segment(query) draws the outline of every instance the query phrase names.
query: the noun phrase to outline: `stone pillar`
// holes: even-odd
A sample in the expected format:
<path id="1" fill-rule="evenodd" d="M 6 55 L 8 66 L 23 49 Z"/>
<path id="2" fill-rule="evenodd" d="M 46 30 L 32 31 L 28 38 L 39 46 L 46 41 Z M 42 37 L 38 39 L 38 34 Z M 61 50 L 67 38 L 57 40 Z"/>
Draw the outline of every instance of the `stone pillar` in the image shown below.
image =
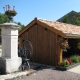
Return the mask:
<path id="1" fill-rule="evenodd" d="M 5 23 L 0 25 L 1 30 L 2 44 L 2 57 L 0 59 L 0 71 L 3 73 L 11 73 L 19 70 L 20 67 L 22 63 L 22 59 L 19 57 L 18 56 L 18 30 L 19 26 L 17 24 L 13 23 Z"/>

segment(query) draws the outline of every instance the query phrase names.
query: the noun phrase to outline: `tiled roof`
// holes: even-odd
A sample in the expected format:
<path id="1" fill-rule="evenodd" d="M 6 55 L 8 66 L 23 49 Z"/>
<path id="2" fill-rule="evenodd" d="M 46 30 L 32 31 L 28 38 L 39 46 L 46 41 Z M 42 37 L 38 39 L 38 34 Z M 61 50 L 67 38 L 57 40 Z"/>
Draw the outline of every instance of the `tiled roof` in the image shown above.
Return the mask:
<path id="1" fill-rule="evenodd" d="M 41 19 L 36 19 L 50 26 L 51 27 L 52 27 L 60 31 L 68 36 L 73 35 L 80 35 L 80 26 L 75 26 L 77 25 L 68 24 L 55 21 L 57 22 L 53 21 L 52 21 Z"/>
<path id="2" fill-rule="evenodd" d="M 19 32 L 19 36 L 23 33 L 29 28 L 36 23 L 44 27 L 49 29 L 49 30 L 54 32 L 59 35 L 65 38 L 80 38 L 80 26 L 72 25 L 73 24 L 68 24 L 60 22 L 55 21 L 57 22 L 48 20 L 36 18 L 28 24 L 24 29 Z"/>

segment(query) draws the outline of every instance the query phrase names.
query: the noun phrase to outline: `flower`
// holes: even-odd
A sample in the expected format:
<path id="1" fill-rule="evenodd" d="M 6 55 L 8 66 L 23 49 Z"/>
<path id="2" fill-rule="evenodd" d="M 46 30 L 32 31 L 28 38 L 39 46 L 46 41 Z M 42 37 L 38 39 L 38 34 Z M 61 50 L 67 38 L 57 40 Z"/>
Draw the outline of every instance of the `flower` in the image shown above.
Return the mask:
<path id="1" fill-rule="evenodd" d="M 65 40 L 61 43 L 61 49 L 62 47 L 63 51 L 68 51 L 66 50 L 70 48 L 68 44 L 68 42 L 69 41 Z"/>
<path id="2" fill-rule="evenodd" d="M 16 16 L 17 12 L 14 10 L 6 10 L 5 13 L 7 15 L 11 14 L 12 16 Z"/>

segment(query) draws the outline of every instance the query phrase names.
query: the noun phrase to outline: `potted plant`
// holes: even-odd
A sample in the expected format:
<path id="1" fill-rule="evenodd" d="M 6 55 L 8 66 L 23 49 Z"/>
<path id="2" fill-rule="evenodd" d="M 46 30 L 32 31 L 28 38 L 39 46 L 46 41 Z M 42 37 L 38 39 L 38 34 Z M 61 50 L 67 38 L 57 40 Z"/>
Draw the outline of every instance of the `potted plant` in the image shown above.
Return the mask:
<path id="1" fill-rule="evenodd" d="M 4 8 L 5 15 L 6 14 L 8 16 L 9 20 L 9 22 L 13 21 L 13 17 L 16 16 L 17 13 L 14 8 L 16 7 L 14 6 L 13 5 L 13 10 L 10 10 L 10 6 L 8 5 L 6 5 L 6 11 L 4 6 L 3 8 Z"/>
<path id="2" fill-rule="evenodd" d="M 9 15 L 16 16 L 17 12 L 14 10 L 8 10 L 4 12 L 6 13 L 4 14 Z"/>
<path id="3" fill-rule="evenodd" d="M 61 43 L 61 47 L 63 51 L 68 51 L 66 50 L 70 48 L 68 44 L 68 42 L 69 41 L 65 40 Z"/>

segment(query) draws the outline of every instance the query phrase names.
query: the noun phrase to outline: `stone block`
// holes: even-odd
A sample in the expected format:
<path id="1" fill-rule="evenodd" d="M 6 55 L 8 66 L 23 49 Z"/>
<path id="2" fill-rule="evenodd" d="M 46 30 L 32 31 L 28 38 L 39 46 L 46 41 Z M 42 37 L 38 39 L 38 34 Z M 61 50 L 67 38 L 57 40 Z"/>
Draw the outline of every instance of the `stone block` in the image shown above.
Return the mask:
<path id="1" fill-rule="evenodd" d="M 20 70 L 20 68 L 22 64 L 22 59 L 20 57 L 16 57 L 14 58 L 10 59 L 12 58 L 0 58 L 0 73 L 3 74 L 7 74 L 15 72 Z"/>

